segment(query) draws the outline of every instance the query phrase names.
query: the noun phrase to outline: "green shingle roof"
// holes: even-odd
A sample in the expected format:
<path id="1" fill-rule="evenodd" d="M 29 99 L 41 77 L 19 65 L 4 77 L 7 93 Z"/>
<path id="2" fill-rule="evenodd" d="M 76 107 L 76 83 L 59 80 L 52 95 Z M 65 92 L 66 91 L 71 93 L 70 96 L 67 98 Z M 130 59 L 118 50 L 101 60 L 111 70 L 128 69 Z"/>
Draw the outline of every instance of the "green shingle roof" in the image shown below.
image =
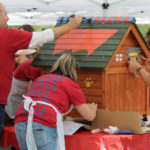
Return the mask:
<path id="1" fill-rule="evenodd" d="M 73 50 L 73 46 L 71 46 L 75 44 L 80 46 L 80 45 L 84 44 L 88 45 L 89 44 L 85 39 L 83 40 L 81 35 L 81 39 L 79 34 L 83 34 L 75 30 L 74 32 L 76 35 L 76 31 L 79 36 L 79 38 L 75 38 L 71 39 L 70 38 L 66 39 L 68 37 L 67 36 L 63 38 L 53 41 L 44 45 L 34 60 L 32 64 L 33 65 L 39 67 L 48 67 L 52 66 L 59 56 L 65 53 L 68 53 L 74 56 L 75 56 L 76 60 L 79 62 L 80 68 L 99 69 L 104 69 L 108 63 L 119 44 L 122 39 L 128 28 L 132 22 L 133 21 L 135 21 L 133 17 L 132 21 L 125 23 L 98 23 L 92 22 L 94 23 L 81 23 L 81 25 L 77 28 L 81 31 L 89 29 L 96 29 L 96 31 L 100 29 L 102 30 L 103 29 L 103 34 L 96 33 L 98 34 L 96 35 L 98 36 L 92 36 L 92 32 L 91 34 L 93 43 L 98 45 L 96 49 L 92 52 L 89 54 L 87 50 L 88 49 L 81 48 L 83 49 L 79 51 Z M 96 43 L 97 39 L 101 38 L 102 40 L 106 37 L 103 38 L 103 35 L 104 34 L 109 34 L 108 30 L 109 31 L 113 30 L 111 31 L 116 31 L 114 35 L 113 35 L 100 45 L 99 46 L 99 41 L 98 43 Z M 63 24 L 63 20 L 59 20 L 59 24 L 58 22 L 56 26 L 59 26 Z M 58 47 L 60 47 L 59 51 L 55 51 L 56 46 L 56 42 Z M 63 45 L 62 47 L 63 51 L 60 52 L 61 48 L 61 44 Z M 63 50 L 63 46 L 67 48 Z M 66 40 L 70 41 L 69 42 L 68 44 Z M 57 52 L 55 55 L 53 53 Z"/>

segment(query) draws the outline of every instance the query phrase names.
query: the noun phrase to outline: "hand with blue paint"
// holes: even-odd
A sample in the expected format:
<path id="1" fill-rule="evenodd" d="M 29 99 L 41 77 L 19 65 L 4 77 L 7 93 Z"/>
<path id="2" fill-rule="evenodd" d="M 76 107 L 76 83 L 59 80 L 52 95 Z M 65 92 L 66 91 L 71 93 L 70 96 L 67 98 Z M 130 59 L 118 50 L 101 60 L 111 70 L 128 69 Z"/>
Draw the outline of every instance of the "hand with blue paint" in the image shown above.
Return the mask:
<path id="1" fill-rule="evenodd" d="M 52 29 L 54 33 L 54 39 L 56 39 L 63 35 L 64 34 L 72 30 L 73 29 L 77 28 L 80 24 L 82 21 L 82 17 L 78 16 L 74 16 L 68 23 L 67 20 L 68 22 L 67 18 L 64 18 L 63 21 L 63 25 L 61 26 L 55 27 Z M 59 20 L 60 22 L 60 17 Z"/>
<path id="2" fill-rule="evenodd" d="M 82 17 L 78 16 L 75 16 L 68 22 L 69 28 L 74 29 L 78 27 L 82 21 Z"/>

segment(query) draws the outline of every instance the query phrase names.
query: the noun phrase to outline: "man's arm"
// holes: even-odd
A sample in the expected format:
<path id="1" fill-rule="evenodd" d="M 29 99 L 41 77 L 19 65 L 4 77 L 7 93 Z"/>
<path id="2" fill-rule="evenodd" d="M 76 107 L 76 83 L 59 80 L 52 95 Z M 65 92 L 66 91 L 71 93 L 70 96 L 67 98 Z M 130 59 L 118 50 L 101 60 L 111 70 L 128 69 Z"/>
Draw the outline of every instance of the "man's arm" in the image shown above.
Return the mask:
<path id="1" fill-rule="evenodd" d="M 77 28 L 80 24 L 82 20 L 82 17 L 76 16 L 75 17 L 68 22 L 68 23 L 58 27 L 56 27 L 52 29 L 54 33 L 54 39 L 60 38 L 59 37 L 73 29 Z"/>
<path id="2" fill-rule="evenodd" d="M 145 83 L 146 85 L 150 86 L 150 73 L 146 72 L 147 71 L 143 68 L 142 67 L 139 71 L 139 73 L 142 79 Z"/>
<path id="3" fill-rule="evenodd" d="M 97 110 L 97 104 L 93 103 L 89 103 L 91 104 L 81 104 L 77 106 L 76 107 L 77 110 L 84 119 L 89 121 L 93 121 L 95 119 Z"/>
<path id="4" fill-rule="evenodd" d="M 29 45 L 29 48 L 35 48 L 40 45 L 41 47 L 44 44 L 49 42 L 60 37 L 61 36 L 66 33 L 73 29 L 77 28 L 80 24 L 82 20 L 82 17 L 76 16 L 67 23 L 61 26 L 52 28 L 53 29 L 49 29 L 39 32 L 33 32 L 33 35 Z"/>
<path id="5" fill-rule="evenodd" d="M 138 62 L 128 62 L 129 64 L 129 69 L 131 73 L 133 73 L 138 72 L 138 73 L 142 79 L 145 83 L 146 84 L 149 86 L 150 86 L 150 73 L 145 70 Z M 147 64 L 146 67 L 148 68 L 150 64 Z"/>

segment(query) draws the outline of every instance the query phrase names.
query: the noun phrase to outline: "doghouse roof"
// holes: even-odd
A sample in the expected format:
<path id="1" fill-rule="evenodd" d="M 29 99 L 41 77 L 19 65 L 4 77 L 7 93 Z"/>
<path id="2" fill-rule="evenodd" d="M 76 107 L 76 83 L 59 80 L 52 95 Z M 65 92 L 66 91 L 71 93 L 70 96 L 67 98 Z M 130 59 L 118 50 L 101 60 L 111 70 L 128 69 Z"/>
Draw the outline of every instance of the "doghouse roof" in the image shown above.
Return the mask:
<path id="1" fill-rule="evenodd" d="M 133 17 L 84 17 L 83 21 L 79 27 L 62 36 L 58 39 L 50 43 L 46 44 L 43 46 L 33 62 L 32 65 L 40 67 L 48 67 L 52 66 L 59 56 L 65 53 L 68 53 L 75 56 L 76 60 L 79 62 L 80 68 L 100 69 L 104 69 L 108 63 L 119 44 L 127 30 L 130 25 L 135 23 L 135 18 Z M 56 26 L 59 26 L 68 22 L 71 18 L 69 17 L 59 17 Z"/>

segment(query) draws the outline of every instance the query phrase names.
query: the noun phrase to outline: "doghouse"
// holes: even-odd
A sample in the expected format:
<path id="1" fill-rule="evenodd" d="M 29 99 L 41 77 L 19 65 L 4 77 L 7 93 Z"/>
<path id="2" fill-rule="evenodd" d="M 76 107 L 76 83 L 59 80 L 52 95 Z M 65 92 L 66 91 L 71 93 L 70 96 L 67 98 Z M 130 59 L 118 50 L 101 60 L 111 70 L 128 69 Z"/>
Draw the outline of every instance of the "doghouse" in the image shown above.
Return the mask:
<path id="1" fill-rule="evenodd" d="M 79 27 L 62 36 L 57 40 L 50 43 L 44 45 L 36 57 L 33 63 L 34 66 L 43 67 L 47 67 L 53 65 L 53 64 L 61 54 L 68 53 L 74 55 L 78 62 L 80 66 L 80 70 L 78 73 L 78 82 L 82 89 L 85 95 L 87 102 L 96 102 L 99 108 L 108 109 L 112 111 L 136 111 L 142 114 L 147 114 L 149 111 L 149 89 L 144 83 L 140 77 L 137 78 L 136 76 L 130 73 L 127 64 L 128 55 L 126 51 L 131 49 L 136 51 L 137 48 L 141 50 L 140 55 L 143 55 L 145 57 L 150 57 L 149 49 L 144 39 L 136 26 L 134 17 L 94 17 L 86 18 L 84 17 L 83 21 Z M 64 24 L 69 21 L 70 17 L 59 17 L 57 21 L 57 26 Z M 138 60 L 144 67 L 144 62 L 138 55 Z M 73 113 L 74 115 L 77 113 Z"/>

